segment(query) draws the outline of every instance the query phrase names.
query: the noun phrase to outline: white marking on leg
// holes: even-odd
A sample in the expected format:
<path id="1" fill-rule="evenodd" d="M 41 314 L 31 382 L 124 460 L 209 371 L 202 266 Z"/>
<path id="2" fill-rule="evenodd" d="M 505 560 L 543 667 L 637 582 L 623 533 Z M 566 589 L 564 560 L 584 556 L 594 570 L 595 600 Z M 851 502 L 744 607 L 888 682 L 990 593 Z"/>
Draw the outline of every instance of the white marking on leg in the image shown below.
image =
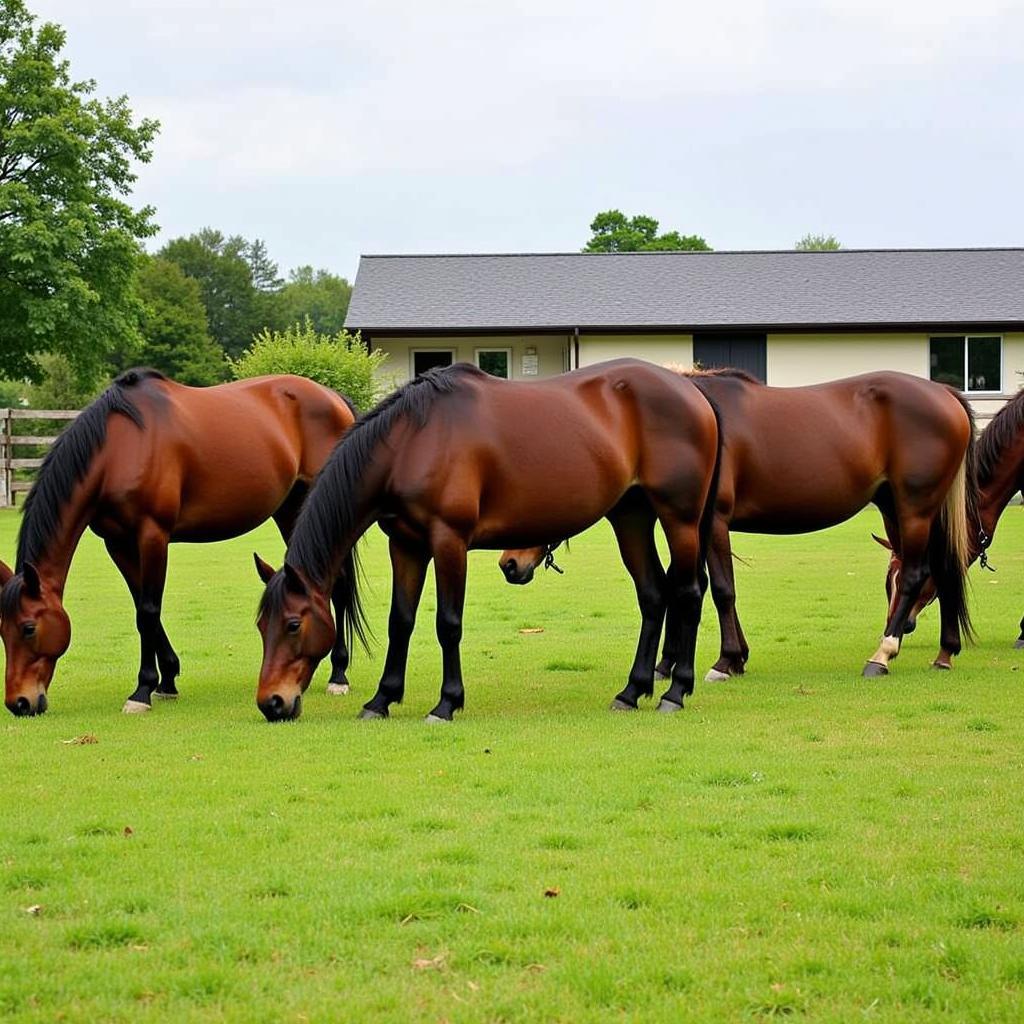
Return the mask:
<path id="1" fill-rule="evenodd" d="M 151 705 L 135 700 L 129 699 L 125 701 L 122 709 L 123 713 L 130 714 L 139 714 L 151 711 Z"/>
<path id="2" fill-rule="evenodd" d="M 338 696 L 347 695 L 349 692 L 349 685 L 337 683 L 328 683 L 326 689 L 327 694 L 334 696 Z"/>
<path id="3" fill-rule="evenodd" d="M 899 642 L 898 638 L 886 635 L 882 638 L 880 646 L 875 653 L 869 660 L 887 667 L 890 660 L 896 657 L 899 652 Z"/>

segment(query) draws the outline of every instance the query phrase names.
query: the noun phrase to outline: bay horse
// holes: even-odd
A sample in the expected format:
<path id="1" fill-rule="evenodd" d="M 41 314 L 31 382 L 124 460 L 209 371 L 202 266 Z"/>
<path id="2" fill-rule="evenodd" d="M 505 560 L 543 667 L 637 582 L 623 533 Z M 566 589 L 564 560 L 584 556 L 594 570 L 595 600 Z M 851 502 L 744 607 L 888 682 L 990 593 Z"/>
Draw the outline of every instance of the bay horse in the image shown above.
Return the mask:
<path id="1" fill-rule="evenodd" d="M 968 565 L 982 557 L 982 564 L 987 565 L 986 551 L 993 539 L 1001 516 L 1011 500 L 1024 488 L 1024 389 L 999 410 L 977 438 L 977 483 L 976 516 L 968 525 Z M 876 541 L 891 552 L 886 579 L 887 596 L 891 603 L 903 569 L 903 560 L 892 539 L 884 539 L 874 536 Z M 912 630 L 921 611 L 936 598 L 936 591 L 930 580 L 926 582 L 910 613 L 908 632 Z M 1014 646 L 1018 649 L 1024 648 L 1024 617 L 1019 624 L 1019 634 Z"/>
<path id="2" fill-rule="evenodd" d="M 25 502 L 14 571 L 0 561 L 0 632 L 6 652 L 5 703 L 18 716 L 44 713 L 56 663 L 70 645 L 71 625 L 62 600 L 71 561 L 84 529 L 91 528 L 102 540 L 134 598 L 142 654 L 137 686 L 122 708 L 129 713 L 149 711 L 152 696 L 176 698 L 180 663 L 160 621 L 169 541 L 208 542 L 239 536 L 272 517 L 287 540 L 306 491 L 334 445 L 355 418 L 351 404 L 342 396 L 310 380 L 294 376 L 261 377 L 205 388 L 182 386 L 154 370 L 136 369 L 123 373 L 63 431 L 51 447 Z M 332 655 L 331 692 L 346 692 L 347 649 L 340 640 Z"/>
<path id="3" fill-rule="evenodd" d="M 393 578 L 387 654 L 377 692 L 363 707 L 361 718 L 384 718 L 403 699 L 409 643 L 429 561 L 434 560 L 437 596 L 436 632 L 442 651 L 442 692 L 427 720 L 448 722 L 465 703 L 460 654 L 468 549 L 534 544 L 549 536 L 572 536 L 639 494 L 665 531 L 670 555 L 668 574 L 663 573 L 651 535 L 630 530 L 625 511 L 616 529 L 622 557 L 635 581 L 643 621 L 635 657 L 625 688 L 613 700 L 614 709 L 635 710 L 639 697 L 653 694 L 654 669 L 666 605 L 672 608 L 677 658 L 659 710 L 677 712 L 693 689 L 693 661 L 702 600 L 707 581 L 704 565 L 719 447 L 717 420 L 711 405 L 688 379 L 639 360 L 619 359 L 537 382 L 503 381 L 467 364 L 432 370 L 408 382 L 355 424 L 331 455 L 300 512 L 280 571 L 254 556 L 265 585 L 258 617 L 264 652 L 256 704 L 269 721 L 297 718 L 314 668 L 332 646 L 336 632 L 326 599 L 336 581 L 341 592 L 339 625 L 363 638 L 364 624 L 353 561 L 355 543 L 375 521 L 388 536 Z"/>
<path id="4" fill-rule="evenodd" d="M 942 654 L 935 667 L 950 667 L 950 657 L 961 650 L 960 630 L 971 631 L 964 586 L 968 541 L 969 497 L 973 492 L 973 416 L 965 400 L 946 386 L 897 372 L 878 372 L 812 386 L 785 388 L 767 387 L 743 371 L 725 369 L 687 372 L 687 376 L 714 404 L 719 414 L 723 453 L 708 562 L 712 593 L 721 628 L 721 655 L 705 678 L 715 682 L 743 672 L 750 652 L 736 613 L 730 531 L 792 535 L 822 529 L 846 520 L 870 502 L 880 508 L 890 536 L 897 538 L 906 568 L 888 612 L 882 642 L 863 669 L 864 676 L 884 675 L 898 651 L 911 608 L 929 577 L 938 591 L 941 606 Z M 553 536 L 545 547 L 504 551 L 498 563 L 506 577 L 528 575 L 558 543 Z M 658 675 L 670 672 L 674 653 L 669 629 Z"/>

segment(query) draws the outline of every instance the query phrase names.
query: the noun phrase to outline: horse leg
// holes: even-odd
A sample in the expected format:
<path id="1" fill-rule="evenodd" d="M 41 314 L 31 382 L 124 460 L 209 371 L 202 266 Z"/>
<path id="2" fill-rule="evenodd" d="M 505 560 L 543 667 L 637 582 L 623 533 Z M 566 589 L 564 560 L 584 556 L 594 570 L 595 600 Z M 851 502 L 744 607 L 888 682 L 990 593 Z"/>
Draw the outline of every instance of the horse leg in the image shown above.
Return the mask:
<path id="1" fill-rule="evenodd" d="M 423 552 L 414 550 L 391 538 L 389 546 L 393 578 L 391 609 L 389 619 L 389 643 L 382 675 L 376 693 L 364 706 L 358 717 L 366 719 L 387 718 L 391 703 L 400 703 L 403 697 L 409 645 L 424 584 L 429 557 Z"/>
<path id="2" fill-rule="evenodd" d="M 434 559 L 437 595 L 436 632 L 442 651 L 442 680 L 440 701 L 426 717 L 427 721 L 451 721 L 455 712 L 464 706 L 464 689 L 461 666 L 460 650 L 466 578 L 467 547 L 463 538 L 447 527 L 438 527 L 432 532 L 431 545 Z"/>
<path id="3" fill-rule="evenodd" d="M 627 510 L 608 517 L 614 530 L 623 562 L 634 583 L 641 616 L 641 626 L 635 658 L 626 686 L 614 699 L 611 706 L 613 710 L 635 710 L 640 696 L 653 696 L 653 677 L 658 643 L 665 618 L 665 601 L 664 597 L 665 577 L 656 548 L 653 529 L 655 520 L 653 513 L 645 502 L 645 507 Z"/>
<path id="4" fill-rule="evenodd" d="M 154 694 L 163 698 L 175 698 L 179 696 L 175 681 L 180 674 L 180 661 L 169 640 L 161 620 L 157 638 L 156 655 L 160 676 L 160 680 Z M 133 551 L 128 545 L 119 545 L 114 541 L 106 540 L 105 545 L 108 553 L 127 584 L 138 615 L 141 581 L 141 571 L 137 550 Z"/>
<path id="5" fill-rule="evenodd" d="M 714 682 L 723 681 L 733 675 L 743 674 L 749 651 L 735 609 L 735 581 L 728 522 L 720 516 L 716 516 L 713 523 L 711 541 L 708 557 L 708 568 L 711 580 L 711 593 L 718 614 L 720 627 L 720 657 L 705 676 L 705 681 Z"/>
<path id="6" fill-rule="evenodd" d="M 1013 645 L 1016 649 L 1020 649 L 1024 648 L 1024 617 L 1021 618 L 1018 638 Z"/>
<path id="7" fill-rule="evenodd" d="M 676 660 L 676 654 L 671 645 L 672 639 L 677 635 L 679 626 L 677 621 L 678 609 L 674 606 L 669 606 L 666 610 L 665 636 L 661 659 L 655 667 L 655 680 L 666 681 L 670 679 L 673 666 Z"/>
<path id="8" fill-rule="evenodd" d="M 930 575 L 928 555 L 929 521 L 919 516 L 912 519 L 900 519 L 900 547 L 902 555 L 902 570 L 899 581 L 897 597 L 890 610 L 881 644 L 865 665 L 862 675 L 866 677 L 887 675 L 889 662 L 897 656 L 908 619 L 923 586 Z"/>
<path id="9" fill-rule="evenodd" d="M 139 532 L 137 543 L 139 572 L 138 597 L 136 603 L 136 623 L 140 638 L 140 667 L 136 689 L 123 705 L 123 712 L 134 713 L 148 711 L 151 706 L 151 695 L 158 687 L 157 653 L 161 646 L 161 629 L 160 616 L 167 563 L 167 534 L 153 523 L 145 522 Z M 169 683 L 173 687 L 173 677 Z"/>
<path id="10" fill-rule="evenodd" d="M 678 711 L 683 707 L 684 697 L 693 694 L 695 652 L 703 598 L 709 583 L 702 555 L 698 523 L 680 520 L 670 510 L 656 506 L 668 543 L 671 558 L 667 578 L 666 592 L 669 611 L 666 628 L 675 632 L 665 642 L 676 654 L 670 685 L 659 702 L 658 710 L 665 712 Z"/>

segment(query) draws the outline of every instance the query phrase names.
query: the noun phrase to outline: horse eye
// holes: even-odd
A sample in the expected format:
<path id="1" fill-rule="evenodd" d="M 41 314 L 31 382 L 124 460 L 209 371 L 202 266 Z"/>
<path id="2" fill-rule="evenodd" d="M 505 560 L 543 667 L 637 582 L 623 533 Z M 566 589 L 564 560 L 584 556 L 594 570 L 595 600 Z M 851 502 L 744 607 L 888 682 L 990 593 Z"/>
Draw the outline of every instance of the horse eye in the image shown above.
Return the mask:
<path id="1" fill-rule="evenodd" d="M 301 627 L 301 620 L 293 618 L 287 621 L 286 629 L 289 634 L 294 634 L 298 633 Z"/>
<path id="2" fill-rule="evenodd" d="M 28 639 L 33 637 L 36 633 L 36 624 L 32 622 L 27 622 L 22 625 L 21 630 L 23 638 Z"/>

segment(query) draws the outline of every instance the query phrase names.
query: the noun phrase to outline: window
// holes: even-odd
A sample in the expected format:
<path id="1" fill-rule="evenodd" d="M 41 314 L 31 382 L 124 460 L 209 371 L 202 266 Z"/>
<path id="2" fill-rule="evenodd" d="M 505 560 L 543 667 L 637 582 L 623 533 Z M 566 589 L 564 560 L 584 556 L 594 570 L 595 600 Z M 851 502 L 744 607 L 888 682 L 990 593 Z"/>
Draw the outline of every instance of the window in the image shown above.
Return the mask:
<path id="1" fill-rule="evenodd" d="M 962 335 L 930 338 L 930 376 L 932 380 L 950 385 L 967 393 L 989 392 L 999 394 L 1002 390 L 1001 370 L 1002 366 L 1002 338 L 998 336 Z"/>
<path id="2" fill-rule="evenodd" d="M 511 379 L 512 355 L 512 350 L 507 348 L 501 349 L 476 349 L 476 360 L 478 367 L 493 376 L 505 379 Z"/>
<path id="3" fill-rule="evenodd" d="M 439 367 L 446 367 L 452 365 L 455 359 L 455 351 L 450 349 L 441 350 L 431 349 L 429 350 L 413 350 L 411 354 L 412 364 L 412 373 L 414 377 L 419 376 L 431 369 Z"/>

